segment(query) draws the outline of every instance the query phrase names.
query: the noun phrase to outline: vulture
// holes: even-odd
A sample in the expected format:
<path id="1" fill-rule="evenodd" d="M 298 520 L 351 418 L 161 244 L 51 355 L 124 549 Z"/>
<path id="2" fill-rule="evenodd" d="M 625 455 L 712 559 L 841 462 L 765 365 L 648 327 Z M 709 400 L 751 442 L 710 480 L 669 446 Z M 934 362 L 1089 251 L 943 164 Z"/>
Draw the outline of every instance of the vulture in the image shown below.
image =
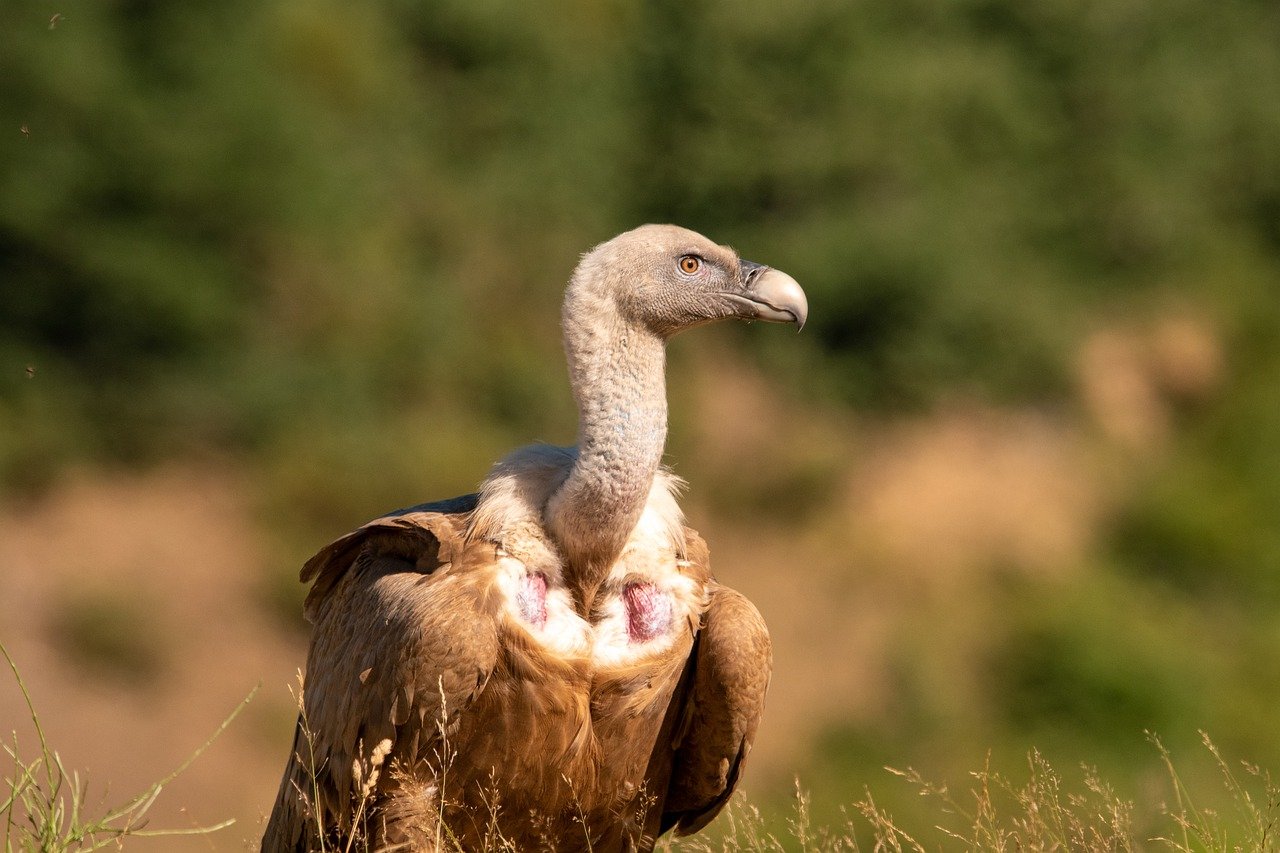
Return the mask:
<path id="1" fill-rule="evenodd" d="M 754 604 L 711 576 L 705 541 L 686 525 L 676 498 L 682 482 L 662 465 L 667 426 L 665 342 L 682 330 L 729 318 L 805 324 L 807 297 L 792 276 L 748 260 L 692 231 L 669 225 L 645 225 L 604 242 L 583 256 L 566 288 L 561 320 L 568 369 L 579 418 L 575 447 L 525 446 L 496 463 L 477 493 L 388 513 L 327 545 L 304 565 L 300 579 L 311 584 L 304 606 L 312 630 L 295 741 L 261 845 L 266 853 L 327 849 L 649 851 L 667 830 L 683 835 L 699 831 L 722 809 L 740 777 L 760 719 L 771 671 L 771 640 Z"/>

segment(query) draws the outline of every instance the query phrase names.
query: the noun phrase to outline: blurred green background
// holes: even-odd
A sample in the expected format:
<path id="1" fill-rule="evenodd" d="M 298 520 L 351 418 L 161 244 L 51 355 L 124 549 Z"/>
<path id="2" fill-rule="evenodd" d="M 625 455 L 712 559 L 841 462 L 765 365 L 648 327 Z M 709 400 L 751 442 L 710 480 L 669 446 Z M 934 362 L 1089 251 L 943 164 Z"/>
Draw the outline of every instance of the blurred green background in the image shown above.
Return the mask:
<path id="1" fill-rule="evenodd" d="M 799 337 L 761 326 L 708 329 L 672 344 L 672 465 L 692 482 L 690 514 L 710 539 L 719 575 L 761 598 L 781 649 L 753 798 L 769 804 L 797 773 L 824 815 L 864 790 L 907 813 L 914 801 L 883 764 L 954 779 L 985 761 L 1014 769 L 1033 745 L 1067 768 L 1094 763 L 1126 795 L 1146 798 L 1159 761 L 1143 730 L 1190 754 L 1202 728 L 1228 753 L 1280 768 L 1280 5 L 1249 0 L 1004 0 L 809 2 L 386 2 L 6 0 L 0 6 L 0 493 L 16 528 L 83 470 L 104 481 L 194 465 L 232 471 L 262 549 L 249 599 L 301 655 L 295 567 L 320 543 L 389 508 L 471 490 L 498 454 L 534 439 L 569 443 L 574 425 L 556 327 L 561 287 L 581 251 L 643 221 L 677 221 L 794 275 L 811 295 L 811 321 Z M 124 692 L 176 668 L 133 639 L 149 608 L 89 607 L 83 595 L 43 623 L 51 641 Z M 281 763 L 288 744 L 263 737 L 266 768 Z M 26 630 L 11 613 L 0 632 Z"/>

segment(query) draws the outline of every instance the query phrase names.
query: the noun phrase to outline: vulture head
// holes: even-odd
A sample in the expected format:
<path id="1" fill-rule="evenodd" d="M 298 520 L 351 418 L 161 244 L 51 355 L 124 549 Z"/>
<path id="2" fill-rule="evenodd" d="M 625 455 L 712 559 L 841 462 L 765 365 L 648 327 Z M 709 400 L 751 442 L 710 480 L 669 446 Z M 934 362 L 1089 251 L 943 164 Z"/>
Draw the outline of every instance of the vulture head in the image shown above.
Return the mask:
<path id="1" fill-rule="evenodd" d="M 606 241 L 584 256 L 570 282 L 565 299 L 565 318 L 590 317 L 595 321 L 612 314 L 624 323 L 666 339 L 680 331 L 724 319 L 760 320 L 795 324 L 802 328 L 807 315 L 807 301 L 804 292 L 790 275 L 738 257 L 734 249 L 719 245 L 694 231 L 671 225 L 645 225 Z"/>

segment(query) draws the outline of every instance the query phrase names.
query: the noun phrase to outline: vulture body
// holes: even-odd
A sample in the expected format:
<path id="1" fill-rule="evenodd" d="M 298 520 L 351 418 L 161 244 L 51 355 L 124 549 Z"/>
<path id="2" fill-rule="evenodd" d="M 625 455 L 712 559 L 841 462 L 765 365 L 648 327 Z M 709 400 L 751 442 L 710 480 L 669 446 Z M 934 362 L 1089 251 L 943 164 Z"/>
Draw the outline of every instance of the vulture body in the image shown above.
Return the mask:
<path id="1" fill-rule="evenodd" d="M 567 288 L 562 323 L 580 425 L 575 448 L 524 447 L 497 464 L 476 495 L 396 511 L 336 540 L 305 564 L 301 579 L 312 584 L 305 606 L 313 631 L 294 746 L 262 844 L 267 853 L 341 848 L 353 834 L 374 850 L 483 850 L 503 841 L 519 850 L 648 851 L 662 832 L 695 833 L 717 814 L 733 790 L 756 731 L 770 674 L 770 643 L 763 619 L 749 600 L 711 577 L 706 544 L 685 523 L 675 498 L 680 482 L 660 465 L 666 431 L 665 340 L 680 330 L 730 317 L 803 324 L 808 309 L 802 289 L 786 274 L 746 261 L 694 232 L 672 226 L 643 226 L 598 246 L 582 259 Z"/>

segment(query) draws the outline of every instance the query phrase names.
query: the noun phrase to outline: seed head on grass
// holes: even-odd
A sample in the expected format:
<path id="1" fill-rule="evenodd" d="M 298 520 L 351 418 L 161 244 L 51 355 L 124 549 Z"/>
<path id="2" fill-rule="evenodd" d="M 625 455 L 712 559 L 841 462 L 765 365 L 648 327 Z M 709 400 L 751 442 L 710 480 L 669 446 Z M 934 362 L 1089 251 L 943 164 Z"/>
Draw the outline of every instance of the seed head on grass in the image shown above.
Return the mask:
<path id="1" fill-rule="evenodd" d="M 1239 777 L 1207 734 L 1200 731 L 1201 742 L 1213 758 L 1226 789 L 1235 805 L 1238 820 L 1228 821 L 1216 811 L 1196 806 L 1190 791 L 1183 781 L 1168 750 L 1157 736 L 1148 731 L 1148 738 L 1158 750 L 1173 788 L 1175 805 L 1165 811 L 1176 827 L 1175 837 L 1163 836 L 1154 839 L 1181 853 L 1234 853 L 1238 851 L 1280 852 L 1280 789 L 1269 773 L 1247 762 L 1240 762 L 1246 778 Z"/>

